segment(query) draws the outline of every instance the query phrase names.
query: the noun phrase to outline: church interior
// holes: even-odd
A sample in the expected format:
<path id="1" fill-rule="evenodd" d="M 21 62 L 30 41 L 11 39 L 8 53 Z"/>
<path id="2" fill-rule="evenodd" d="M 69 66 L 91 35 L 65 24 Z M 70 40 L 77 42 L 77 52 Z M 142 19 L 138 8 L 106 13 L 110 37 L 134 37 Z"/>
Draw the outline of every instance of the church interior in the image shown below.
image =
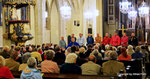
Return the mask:
<path id="1" fill-rule="evenodd" d="M 150 50 L 150 0 L 0 0 L 0 79 L 6 78 L 13 79 L 15 78 L 20 79 L 47 79 L 51 78 L 58 79 L 68 79 L 66 78 L 75 79 L 84 79 L 82 78 L 92 79 L 150 79 L 150 73 L 149 69 L 150 63 L 150 56 L 149 58 Z"/>

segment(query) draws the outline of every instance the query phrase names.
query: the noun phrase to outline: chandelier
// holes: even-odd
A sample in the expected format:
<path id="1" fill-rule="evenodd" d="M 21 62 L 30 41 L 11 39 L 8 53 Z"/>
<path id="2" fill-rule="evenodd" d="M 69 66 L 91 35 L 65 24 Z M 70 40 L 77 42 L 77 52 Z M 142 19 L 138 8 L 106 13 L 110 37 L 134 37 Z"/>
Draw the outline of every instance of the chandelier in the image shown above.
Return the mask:
<path id="1" fill-rule="evenodd" d="M 71 7 L 69 6 L 68 5 L 66 1 L 64 4 L 60 9 L 61 16 L 65 19 L 69 20 L 71 17 Z"/>
<path id="2" fill-rule="evenodd" d="M 134 6 L 132 6 L 128 13 L 128 18 L 132 20 L 132 19 L 136 19 L 137 15 L 137 11 L 135 10 Z"/>
<path id="3" fill-rule="evenodd" d="M 123 0 L 123 1 L 119 3 L 120 7 L 120 11 L 125 14 L 127 14 L 129 10 L 129 9 L 131 6 L 131 2 L 128 2 L 128 0 Z"/>
<path id="4" fill-rule="evenodd" d="M 84 14 L 84 18 L 88 20 L 92 19 L 93 16 L 91 12 L 90 11 L 86 11 Z"/>
<path id="5" fill-rule="evenodd" d="M 138 10 L 139 12 L 139 16 L 142 17 L 147 17 L 145 16 L 149 15 L 149 9 L 148 5 L 145 5 L 147 4 L 143 1 L 141 5 Z"/>

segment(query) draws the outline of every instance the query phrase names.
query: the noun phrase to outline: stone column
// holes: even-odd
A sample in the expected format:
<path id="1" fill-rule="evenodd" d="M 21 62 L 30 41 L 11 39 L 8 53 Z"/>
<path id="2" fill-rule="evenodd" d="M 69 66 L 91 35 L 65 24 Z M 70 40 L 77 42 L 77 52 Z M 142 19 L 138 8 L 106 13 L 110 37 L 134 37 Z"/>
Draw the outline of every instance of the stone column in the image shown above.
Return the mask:
<path id="1" fill-rule="evenodd" d="M 103 10 L 102 5 L 103 7 L 102 3 L 103 5 L 102 0 L 96 0 L 96 6 L 98 11 L 99 9 L 99 16 L 97 16 L 97 33 L 99 33 L 102 38 L 103 36 Z"/>

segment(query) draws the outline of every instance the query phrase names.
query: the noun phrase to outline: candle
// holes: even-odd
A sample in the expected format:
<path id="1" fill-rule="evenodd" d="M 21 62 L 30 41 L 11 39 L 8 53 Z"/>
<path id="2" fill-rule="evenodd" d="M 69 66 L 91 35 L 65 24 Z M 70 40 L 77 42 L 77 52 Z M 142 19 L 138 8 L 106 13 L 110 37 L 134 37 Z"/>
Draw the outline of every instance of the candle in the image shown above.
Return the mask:
<path id="1" fill-rule="evenodd" d="M 145 38 L 147 44 L 147 40 L 148 34 L 146 31 Z"/>

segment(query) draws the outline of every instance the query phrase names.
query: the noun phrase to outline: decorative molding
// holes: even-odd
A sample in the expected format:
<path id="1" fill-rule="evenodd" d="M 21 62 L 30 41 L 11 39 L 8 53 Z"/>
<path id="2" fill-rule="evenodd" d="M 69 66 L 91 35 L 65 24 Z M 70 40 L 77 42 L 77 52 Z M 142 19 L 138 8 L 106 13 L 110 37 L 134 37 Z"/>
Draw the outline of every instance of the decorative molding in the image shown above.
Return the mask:
<path id="1" fill-rule="evenodd" d="M 115 24 L 115 0 L 108 0 L 108 4 L 107 2 L 108 6 L 108 24 Z"/>

